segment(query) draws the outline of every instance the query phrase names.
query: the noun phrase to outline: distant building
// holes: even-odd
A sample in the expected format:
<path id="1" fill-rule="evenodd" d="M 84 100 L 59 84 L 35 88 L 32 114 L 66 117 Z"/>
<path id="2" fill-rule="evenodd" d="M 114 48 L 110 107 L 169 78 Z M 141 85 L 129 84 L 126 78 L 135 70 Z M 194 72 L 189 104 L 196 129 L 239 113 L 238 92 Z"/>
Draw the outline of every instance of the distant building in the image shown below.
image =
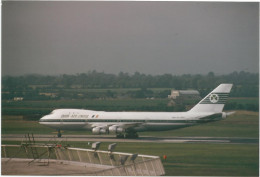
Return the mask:
<path id="1" fill-rule="evenodd" d="M 80 93 L 76 95 L 79 97 L 84 97 L 84 94 Z"/>
<path id="2" fill-rule="evenodd" d="M 14 97 L 14 99 L 12 100 L 17 101 L 23 101 L 24 98 L 22 97 Z"/>
<path id="3" fill-rule="evenodd" d="M 171 95 L 168 95 L 168 98 L 178 102 L 182 102 L 182 101 L 191 99 L 193 100 L 197 99 L 201 99 L 200 94 L 197 90 L 172 90 L 171 93 Z"/>
<path id="4" fill-rule="evenodd" d="M 39 93 L 39 95 L 41 95 L 48 96 L 53 98 L 57 97 L 57 93 Z"/>

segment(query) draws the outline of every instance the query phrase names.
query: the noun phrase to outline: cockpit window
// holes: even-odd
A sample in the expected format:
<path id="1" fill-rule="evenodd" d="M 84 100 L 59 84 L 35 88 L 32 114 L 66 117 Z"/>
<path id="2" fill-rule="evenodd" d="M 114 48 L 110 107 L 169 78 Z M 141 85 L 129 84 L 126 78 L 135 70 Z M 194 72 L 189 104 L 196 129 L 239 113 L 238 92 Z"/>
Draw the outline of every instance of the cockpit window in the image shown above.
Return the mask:
<path id="1" fill-rule="evenodd" d="M 56 111 L 57 110 L 53 110 L 50 114 L 54 114 Z"/>

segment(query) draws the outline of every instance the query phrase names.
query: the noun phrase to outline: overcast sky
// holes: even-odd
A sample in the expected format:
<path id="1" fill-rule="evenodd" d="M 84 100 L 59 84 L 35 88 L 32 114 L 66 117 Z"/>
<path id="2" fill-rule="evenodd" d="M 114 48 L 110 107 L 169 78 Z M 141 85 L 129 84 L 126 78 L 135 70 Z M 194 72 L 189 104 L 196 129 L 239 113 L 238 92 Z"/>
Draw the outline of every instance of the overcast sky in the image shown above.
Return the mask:
<path id="1" fill-rule="evenodd" d="M 154 75 L 168 73 L 175 75 L 184 74 L 206 74 L 211 71 L 217 74 L 225 74 L 238 71 L 258 72 L 259 62 L 259 35 L 258 2 L 143 2 L 22 2 L 10 2 L 2 1 L 2 75 L 20 75 L 33 73 L 50 75 L 83 73 L 93 70 L 109 73 L 127 72 L 131 74 L 137 71 L 142 73 Z"/>

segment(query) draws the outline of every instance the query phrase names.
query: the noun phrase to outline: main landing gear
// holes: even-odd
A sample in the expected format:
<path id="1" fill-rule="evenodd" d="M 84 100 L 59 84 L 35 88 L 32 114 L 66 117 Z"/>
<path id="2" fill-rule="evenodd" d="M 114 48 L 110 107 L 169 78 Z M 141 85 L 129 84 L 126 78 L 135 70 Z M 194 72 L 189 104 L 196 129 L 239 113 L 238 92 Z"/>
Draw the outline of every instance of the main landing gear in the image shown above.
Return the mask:
<path id="1" fill-rule="evenodd" d="M 120 133 L 116 135 L 116 138 L 127 138 L 125 139 L 130 138 L 128 139 L 132 138 L 135 139 L 139 137 L 137 133 L 138 132 L 132 131 L 127 131 L 124 133 Z"/>

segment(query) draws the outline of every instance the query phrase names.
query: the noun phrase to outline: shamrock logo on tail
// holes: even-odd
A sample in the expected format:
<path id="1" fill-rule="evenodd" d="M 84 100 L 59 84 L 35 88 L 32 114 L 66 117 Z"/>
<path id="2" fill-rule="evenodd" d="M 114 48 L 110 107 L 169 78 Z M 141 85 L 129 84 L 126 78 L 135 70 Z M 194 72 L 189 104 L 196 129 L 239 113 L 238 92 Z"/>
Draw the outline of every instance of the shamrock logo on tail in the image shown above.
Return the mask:
<path id="1" fill-rule="evenodd" d="M 217 103 L 219 99 L 219 96 L 216 94 L 211 94 L 209 100 L 210 98 L 210 102 L 215 103 Z"/>

